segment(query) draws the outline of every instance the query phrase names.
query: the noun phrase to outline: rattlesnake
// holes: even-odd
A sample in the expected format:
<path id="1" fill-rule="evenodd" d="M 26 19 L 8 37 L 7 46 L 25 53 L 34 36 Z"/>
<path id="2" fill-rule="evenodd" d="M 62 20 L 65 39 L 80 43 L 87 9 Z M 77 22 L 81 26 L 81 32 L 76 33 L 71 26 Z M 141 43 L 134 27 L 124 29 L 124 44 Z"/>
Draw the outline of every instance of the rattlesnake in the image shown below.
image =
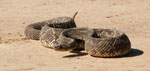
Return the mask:
<path id="1" fill-rule="evenodd" d="M 93 56 L 106 57 L 110 57 L 121 56 L 126 54 L 130 51 L 131 45 L 131 44 L 126 34 L 117 30 L 109 29 L 103 29 L 97 28 L 99 29 L 93 28 L 86 28 L 88 27 L 80 28 L 76 28 L 76 25 L 74 21 L 74 18 L 66 17 L 59 17 L 47 21 L 43 21 L 41 22 L 35 23 L 28 25 L 25 29 L 25 34 L 27 37 L 28 38 L 38 40 L 39 38 L 43 46 L 50 48 L 52 48 L 58 51 L 66 51 L 76 49 L 84 48 L 86 52 Z M 77 13 L 73 16 L 75 17 L 75 16 Z"/>

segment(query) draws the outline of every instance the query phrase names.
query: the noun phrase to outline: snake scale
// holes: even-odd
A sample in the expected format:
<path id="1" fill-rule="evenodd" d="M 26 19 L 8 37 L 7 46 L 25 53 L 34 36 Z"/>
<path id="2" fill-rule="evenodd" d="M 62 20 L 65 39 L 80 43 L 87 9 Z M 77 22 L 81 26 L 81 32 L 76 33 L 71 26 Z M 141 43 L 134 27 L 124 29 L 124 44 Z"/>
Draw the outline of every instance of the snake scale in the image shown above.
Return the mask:
<path id="1" fill-rule="evenodd" d="M 94 28 L 82 27 L 80 28 L 76 27 L 76 25 L 74 21 L 74 18 L 68 17 L 58 17 L 50 20 L 39 22 L 28 25 L 25 29 L 25 34 L 27 38 L 35 40 L 40 40 L 43 46 L 54 49 L 54 50 L 61 51 L 66 51 L 76 49 L 85 49 L 86 52 L 92 56 L 103 57 L 111 57 L 122 56 L 128 54 L 131 48 L 131 44 L 129 39 L 126 34 L 120 31 L 113 29 L 108 29 Z"/>

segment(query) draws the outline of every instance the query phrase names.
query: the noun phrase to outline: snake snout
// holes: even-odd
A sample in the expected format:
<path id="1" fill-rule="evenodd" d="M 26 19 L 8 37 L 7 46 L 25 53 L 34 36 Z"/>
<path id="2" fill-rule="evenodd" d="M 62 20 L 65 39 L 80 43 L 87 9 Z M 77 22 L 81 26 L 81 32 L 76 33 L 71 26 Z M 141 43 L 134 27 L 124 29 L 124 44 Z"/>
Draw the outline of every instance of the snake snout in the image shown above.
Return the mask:
<path id="1" fill-rule="evenodd" d="M 69 50 L 60 45 L 58 45 L 53 48 L 57 51 L 65 51 Z"/>
<path id="2" fill-rule="evenodd" d="M 53 48 L 57 51 L 68 51 L 74 49 L 72 48 L 68 48 L 67 46 L 61 45 L 57 45 Z"/>
<path id="3" fill-rule="evenodd" d="M 56 48 L 54 49 L 62 49 L 63 47 L 59 45 L 54 47 Z"/>

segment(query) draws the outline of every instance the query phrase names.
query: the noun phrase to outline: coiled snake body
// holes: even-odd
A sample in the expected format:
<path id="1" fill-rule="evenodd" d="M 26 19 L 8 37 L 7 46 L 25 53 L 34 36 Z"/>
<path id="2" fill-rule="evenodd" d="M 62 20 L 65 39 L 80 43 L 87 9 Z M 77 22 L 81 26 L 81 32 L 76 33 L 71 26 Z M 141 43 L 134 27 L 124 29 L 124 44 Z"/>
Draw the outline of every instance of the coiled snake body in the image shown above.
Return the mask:
<path id="1" fill-rule="evenodd" d="M 27 26 L 25 30 L 25 34 L 27 37 L 28 38 L 38 40 L 39 38 L 43 46 L 47 47 L 52 48 L 59 51 L 65 51 L 72 50 L 78 48 L 84 48 L 86 52 L 93 56 L 104 57 L 112 57 L 121 56 L 126 54 L 130 51 L 131 45 L 131 44 L 126 34 L 117 30 L 109 29 L 103 29 L 97 28 L 99 29 L 85 28 L 76 28 L 75 29 L 76 25 L 73 19 L 69 17 L 60 17 L 56 18 L 46 21 L 35 23 Z"/>

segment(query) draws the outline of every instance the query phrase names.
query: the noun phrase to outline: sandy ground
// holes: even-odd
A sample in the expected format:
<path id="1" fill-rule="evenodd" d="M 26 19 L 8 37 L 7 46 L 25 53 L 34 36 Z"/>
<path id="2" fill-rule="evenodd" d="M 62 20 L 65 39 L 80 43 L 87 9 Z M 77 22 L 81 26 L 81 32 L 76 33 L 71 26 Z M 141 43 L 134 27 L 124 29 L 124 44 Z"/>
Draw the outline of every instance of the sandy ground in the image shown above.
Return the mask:
<path id="1" fill-rule="evenodd" d="M 150 71 L 150 44 L 150 7 L 150 0 L 0 0 L 0 71 L 61 71 L 59 70 L 68 71 L 95 71 Z M 46 48 L 41 45 L 40 41 L 30 40 L 25 39 L 24 33 L 24 29 L 27 25 L 32 23 L 50 19 L 55 17 L 64 16 L 68 16 L 72 17 L 77 10 L 79 12 L 75 19 L 76 23 L 78 27 L 104 28 L 115 29 L 121 30 L 127 34 L 131 42 L 133 50 L 127 56 L 118 58 L 98 58 L 88 55 L 85 51 L 81 51 L 81 53 L 61 52 L 55 51 L 51 49 Z"/>

